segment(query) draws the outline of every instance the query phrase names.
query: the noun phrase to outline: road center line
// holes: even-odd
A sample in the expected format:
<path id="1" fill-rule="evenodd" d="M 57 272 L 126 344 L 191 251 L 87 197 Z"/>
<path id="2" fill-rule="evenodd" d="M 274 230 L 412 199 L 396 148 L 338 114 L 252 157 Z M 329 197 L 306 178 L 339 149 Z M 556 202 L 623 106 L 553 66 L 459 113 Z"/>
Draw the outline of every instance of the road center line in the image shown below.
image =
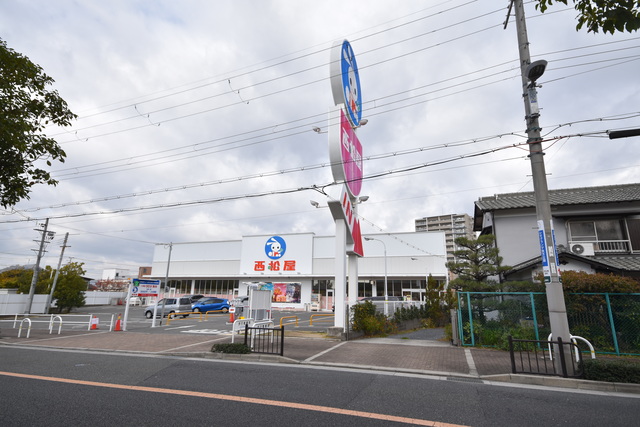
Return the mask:
<path id="1" fill-rule="evenodd" d="M 394 422 L 425 426 L 440 427 L 464 427 L 459 425 L 419 419 L 403 417 L 367 412 L 350 410 L 325 406 L 298 403 L 246 397 L 193 391 L 160 388 L 107 383 L 26 374 L 8 372 L 0 371 L 0 375 L 20 378 L 63 383 L 134 391 L 150 392 L 221 400 L 281 407 L 293 409 L 321 412 Z"/>

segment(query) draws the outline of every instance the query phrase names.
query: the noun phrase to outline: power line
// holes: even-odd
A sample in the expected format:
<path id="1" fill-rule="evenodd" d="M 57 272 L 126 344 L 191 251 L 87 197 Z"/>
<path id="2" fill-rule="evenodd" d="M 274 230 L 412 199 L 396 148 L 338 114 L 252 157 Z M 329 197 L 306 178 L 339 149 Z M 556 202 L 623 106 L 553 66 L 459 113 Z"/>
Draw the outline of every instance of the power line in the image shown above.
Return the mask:
<path id="1" fill-rule="evenodd" d="M 23 213 L 34 212 L 45 209 L 54 209 L 71 206 L 77 206 L 115 200 L 120 200 L 150 195 L 223 184 L 295 173 L 330 167 L 332 165 L 328 162 L 285 169 L 263 172 L 242 176 L 197 183 L 180 185 L 172 187 L 140 191 L 135 193 L 122 194 L 79 201 L 75 201 L 42 207 L 31 208 L 17 211 L 12 209 L 11 214 L 17 213 L 28 219 Z M 475 138 L 408 149 L 374 155 L 364 156 L 363 161 L 379 160 L 407 155 L 412 155 L 427 151 L 465 146 L 502 138 L 506 136 L 516 136 L 515 131 L 492 136 Z M 569 126 L 587 122 L 598 122 L 618 120 L 624 120 L 640 116 L 640 112 L 598 118 L 584 119 L 561 125 L 556 125 L 556 130 L 564 126 Z M 600 135 L 606 138 L 606 131 L 595 131 L 597 132 L 578 133 L 573 136 L 587 136 Z M 10 213 L 4 213 L 0 215 L 7 215 Z M 519 135 L 524 139 L 524 135 Z"/>

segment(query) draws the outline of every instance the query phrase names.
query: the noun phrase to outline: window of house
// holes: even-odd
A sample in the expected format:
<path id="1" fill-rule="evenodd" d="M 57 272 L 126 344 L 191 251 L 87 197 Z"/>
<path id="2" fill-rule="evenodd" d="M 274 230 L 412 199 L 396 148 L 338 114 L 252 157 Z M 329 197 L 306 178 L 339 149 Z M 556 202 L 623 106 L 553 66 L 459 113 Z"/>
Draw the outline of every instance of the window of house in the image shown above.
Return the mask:
<path id="1" fill-rule="evenodd" d="M 640 251 L 640 218 L 633 217 L 627 219 L 627 226 L 632 246 L 632 251 Z"/>
<path id="2" fill-rule="evenodd" d="M 596 220 L 592 221 L 575 221 L 569 222 L 570 240 L 573 241 L 588 241 L 592 242 L 603 241 L 617 241 L 626 240 L 623 225 L 621 220 Z"/>

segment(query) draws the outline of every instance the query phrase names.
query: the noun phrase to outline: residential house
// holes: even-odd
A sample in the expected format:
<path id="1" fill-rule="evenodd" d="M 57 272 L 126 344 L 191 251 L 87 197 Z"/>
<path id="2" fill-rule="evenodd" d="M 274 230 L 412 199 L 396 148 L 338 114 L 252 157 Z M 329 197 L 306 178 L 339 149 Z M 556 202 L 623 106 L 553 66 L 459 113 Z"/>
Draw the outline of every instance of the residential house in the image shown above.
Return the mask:
<path id="1" fill-rule="evenodd" d="M 640 184 L 619 185 L 550 190 L 549 195 L 560 270 L 573 270 L 606 273 L 640 278 Z M 494 234 L 504 264 L 514 268 L 503 277 L 508 280 L 531 280 L 542 271 L 534 192 L 521 192 L 482 197 L 475 202 L 474 229 L 482 234 Z"/>

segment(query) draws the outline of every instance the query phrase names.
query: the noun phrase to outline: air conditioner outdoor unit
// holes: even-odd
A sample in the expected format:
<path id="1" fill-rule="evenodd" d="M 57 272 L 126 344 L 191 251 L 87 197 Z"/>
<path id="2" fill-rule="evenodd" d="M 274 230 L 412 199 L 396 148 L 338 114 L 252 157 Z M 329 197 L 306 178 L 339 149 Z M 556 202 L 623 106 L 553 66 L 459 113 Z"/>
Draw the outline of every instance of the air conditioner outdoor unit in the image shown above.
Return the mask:
<path id="1" fill-rule="evenodd" d="M 593 243 L 571 243 L 570 248 L 571 252 L 577 255 L 588 256 L 592 256 L 595 254 L 594 249 Z"/>

